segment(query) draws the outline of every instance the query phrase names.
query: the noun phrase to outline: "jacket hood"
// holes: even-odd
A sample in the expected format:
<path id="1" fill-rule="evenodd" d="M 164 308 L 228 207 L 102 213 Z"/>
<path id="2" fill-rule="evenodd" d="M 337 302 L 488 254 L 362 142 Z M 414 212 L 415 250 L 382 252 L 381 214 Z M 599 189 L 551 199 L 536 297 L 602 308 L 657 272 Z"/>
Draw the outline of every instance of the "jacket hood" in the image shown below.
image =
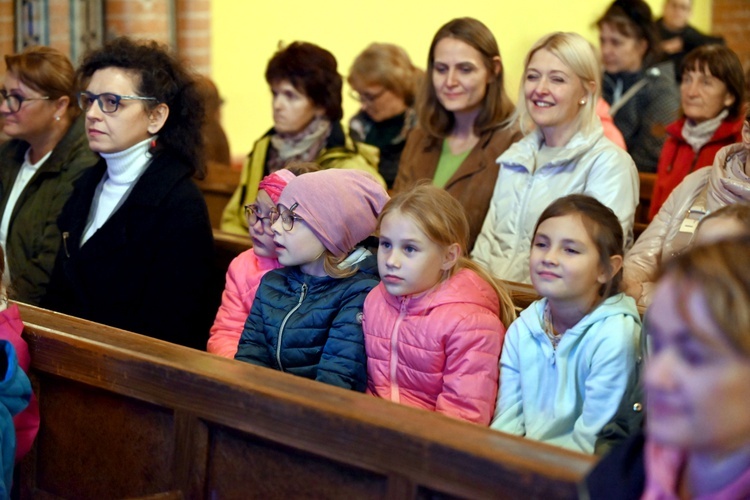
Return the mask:
<path id="1" fill-rule="evenodd" d="M 433 309 L 448 304 L 472 304 L 485 308 L 490 306 L 493 313 L 499 315 L 500 310 L 497 295 L 492 286 L 474 272 L 468 269 L 463 269 L 447 280 L 443 281 L 428 291 L 420 294 L 398 297 L 384 291 L 385 298 L 391 306 L 397 309 L 404 303 L 408 304 L 408 309 L 413 314 L 428 313 Z"/>
<path id="2" fill-rule="evenodd" d="M 607 299 L 585 316 L 572 328 L 564 333 L 567 335 L 580 335 L 588 330 L 591 325 L 604 320 L 609 317 L 623 315 L 633 317 L 637 324 L 642 324 L 638 313 L 636 303 L 634 299 L 622 293 L 619 293 Z M 544 310 L 548 301 L 546 297 L 533 303 L 520 314 L 518 321 L 523 321 L 529 331 L 539 335 L 545 336 L 544 330 L 543 319 Z"/>
<path id="3" fill-rule="evenodd" d="M 515 168 L 529 170 L 529 166 L 536 165 L 536 157 L 540 150 L 543 139 L 542 132 L 537 128 L 522 139 L 511 146 L 496 160 L 500 166 L 511 166 Z M 554 161 L 536 168 L 536 170 L 577 163 L 584 154 L 592 149 L 594 145 L 603 135 L 603 128 L 600 123 L 596 123 L 589 134 L 579 130 L 560 150 Z"/>
<path id="4" fill-rule="evenodd" d="M 292 266 L 288 267 L 281 267 L 274 271 L 284 274 L 289 285 L 292 289 L 295 289 L 303 284 L 307 285 L 311 291 L 321 291 L 336 285 L 340 278 L 335 278 L 328 276 L 315 276 L 303 273 L 298 266 Z M 358 270 L 355 275 L 345 279 L 372 279 L 380 281 L 377 264 L 377 256 L 370 254 L 356 263 Z"/>
<path id="5" fill-rule="evenodd" d="M 748 161 L 748 149 L 743 143 L 737 143 L 722 148 L 716 155 L 709 177 L 708 208 L 712 209 L 739 202 L 750 202 L 750 177 L 745 172 L 745 166 Z"/>

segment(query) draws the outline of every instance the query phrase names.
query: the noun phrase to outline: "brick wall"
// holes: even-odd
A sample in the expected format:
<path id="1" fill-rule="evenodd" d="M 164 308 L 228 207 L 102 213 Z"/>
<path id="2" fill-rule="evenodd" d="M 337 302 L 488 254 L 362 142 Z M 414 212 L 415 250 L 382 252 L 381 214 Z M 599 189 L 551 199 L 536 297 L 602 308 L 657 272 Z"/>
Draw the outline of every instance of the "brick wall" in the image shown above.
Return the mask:
<path id="1" fill-rule="evenodd" d="M 210 0 L 175 0 L 175 13 L 171 13 L 171 2 L 167 0 L 105 0 L 105 40 L 121 35 L 127 35 L 137 38 L 153 39 L 165 43 L 170 43 L 170 15 L 175 15 L 177 51 L 199 72 L 209 74 L 211 69 L 211 35 Z"/>
<path id="2" fill-rule="evenodd" d="M 179 53 L 190 63 L 197 72 L 207 75 L 211 74 L 211 17 L 210 0 L 177 0 L 176 10 L 177 28 L 177 45 Z"/>
<path id="3" fill-rule="evenodd" d="M 14 7 L 13 0 L 0 0 L 0 54 L 10 54 L 14 52 L 14 33 L 15 29 L 14 24 Z M 0 74 L 4 72 L 4 63 L 1 63 Z"/>
<path id="4" fill-rule="evenodd" d="M 171 15 L 169 2 L 165 0 L 106 0 L 104 7 L 105 31 L 105 40 L 114 38 L 123 35 L 127 35 L 135 38 L 152 39 L 164 43 L 170 43 L 170 25 L 169 20 Z"/>
<path id="5" fill-rule="evenodd" d="M 49 26 L 49 45 L 59 50 L 64 54 L 70 55 L 71 51 L 71 47 L 70 30 L 67 22 L 54 22 L 57 20 L 66 20 L 70 19 L 70 4 L 69 0 L 49 0 L 48 7 L 48 13 L 50 21 Z"/>
<path id="6" fill-rule="evenodd" d="M 728 46 L 738 54 L 746 70 L 750 69 L 750 0 L 713 0 L 713 20 L 712 29 L 713 33 L 719 34 L 725 38 Z"/>

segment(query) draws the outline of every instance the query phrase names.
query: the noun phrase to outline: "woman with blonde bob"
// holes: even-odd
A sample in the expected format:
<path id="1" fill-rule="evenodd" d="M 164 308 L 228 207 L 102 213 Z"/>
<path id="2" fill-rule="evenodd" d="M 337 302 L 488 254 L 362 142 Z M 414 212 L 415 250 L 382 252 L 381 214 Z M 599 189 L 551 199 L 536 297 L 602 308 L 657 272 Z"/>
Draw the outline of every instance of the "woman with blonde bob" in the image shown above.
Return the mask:
<path id="1" fill-rule="evenodd" d="M 520 131 L 510 123 L 514 107 L 505 91 L 503 67 L 497 42 L 488 28 L 478 20 L 471 18 L 458 18 L 449 22 L 438 30 L 430 47 L 427 68 L 427 76 L 423 81 L 417 104 L 419 125 L 408 138 L 401 160 L 393 191 L 397 193 L 412 188 L 420 179 L 428 179 L 451 194 L 464 207 L 470 226 L 469 251 L 473 246 L 487 211 L 498 171 L 495 159 L 520 137 Z"/>
<path id="2" fill-rule="evenodd" d="M 348 81 L 353 90 L 351 96 L 361 104 L 361 110 L 351 120 L 349 126 L 351 138 L 378 147 L 380 152 L 379 171 L 390 189 L 397 174 L 400 157 L 409 134 L 416 124 L 417 119 L 414 108 L 418 86 L 424 72 L 415 67 L 404 49 L 396 45 L 387 43 L 372 43 L 356 58 L 349 72 Z"/>
<path id="3" fill-rule="evenodd" d="M 644 377 L 647 413 L 645 435 L 639 434 L 619 448 L 614 449 L 599 463 L 586 480 L 583 498 L 612 498 L 612 492 L 618 492 L 617 498 L 649 499 L 666 498 L 736 499 L 750 497 L 750 421 L 747 417 L 747 402 L 750 398 L 750 279 L 750 268 L 746 264 L 750 241 L 746 238 L 698 246 L 670 260 L 662 271 L 648 315 L 648 331 L 653 348 L 646 363 Z"/>
<path id="4" fill-rule="evenodd" d="M 605 137 L 596 110 L 601 78 L 598 63 L 593 47 L 578 34 L 557 32 L 545 36 L 535 43 L 526 58 L 519 99 L 525 105 L 517 107 L 516 118 L 521 128 L 527 135 L 497 159 L 500 169 L 488 213 L 471 256 L 502 279 L 526 283 L 530 281 L 528 263 L 534 225 L 544 209 L 557 198 L 569 194 L 585 194 L 595 198 L 615 212 L 622 227 L 627 247 L 632 240 L 633 217 L 638 200 L 638 176 L 634 163 L 628 154 Z"/>

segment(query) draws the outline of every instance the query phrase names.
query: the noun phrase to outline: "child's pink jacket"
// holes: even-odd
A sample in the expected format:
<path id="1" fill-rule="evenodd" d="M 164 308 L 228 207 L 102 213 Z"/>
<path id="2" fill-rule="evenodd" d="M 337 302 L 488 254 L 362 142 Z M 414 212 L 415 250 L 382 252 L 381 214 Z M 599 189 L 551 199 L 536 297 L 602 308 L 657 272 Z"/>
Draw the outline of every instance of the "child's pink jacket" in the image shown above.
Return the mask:
<path id="1" fill-rule="evenodd" d="M 252 248 L 240 254 L 231 262 L 226 275 L 226 282 L 221 304 L 219 308 L 213 325 L 210 330 L 210 335 L 207 346 L 208 352 L 233 359 L 237 351 L 239 340 L 243 330 L 259 285 L 262 277 L 268 271 L 282 267 L 277 260 L 263 257 L 256 256 Z"/>
<path id="2" fill-rule="evenodd" d="M 499 361 L 505 329 L 499 318 L 499 301 L 493 288 L 473 271 L 463 269 L 451 278 L 426 293 L 416 296 L 396 297 L 389 294 L 382 283 L 372 290 L 365 300 L 363 322 L 367 355 L 368 393 L 399 403 L 434 411 L 487 426 L 493 414 L 498 387 Z"/>
<path id="3" fill-rule="evenodd" d="M 19 312 L 18 305 L 10 304 L 5 310 L 0 312 L 0 340 L 8 340 L 13 346 L 17 355 L 19 365 L 27 374 L 30 367 L 30 356 L 28 346 L 21 336 L 23 329 L 23 324 Z M 24 455 L 30 451 L 39 428 L 40 420 L 38 401 L 32 392 L 28 407 L 13 418 L 16 434 L 16 452 L 15 459 L 17 463 Z"/>

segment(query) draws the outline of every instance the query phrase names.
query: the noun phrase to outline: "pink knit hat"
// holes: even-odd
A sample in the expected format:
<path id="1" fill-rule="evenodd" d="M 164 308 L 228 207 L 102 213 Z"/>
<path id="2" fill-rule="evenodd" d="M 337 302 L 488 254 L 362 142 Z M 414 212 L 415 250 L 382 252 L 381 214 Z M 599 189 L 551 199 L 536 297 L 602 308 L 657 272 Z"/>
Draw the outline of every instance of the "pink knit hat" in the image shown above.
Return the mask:
<path id="1" fill-rule="evenodd" d="M 337 257 L 346 255 L 359 243 L 375 231 L 378 216 L 389 197 L 384 188 L 369 174 L 362 171 L 342 169 L 327 169 L 302 175 L 291 180 L 280 196 L 279 203 L 288 208 L 298 202 L 294 212 L 302 218 L 315 234 L 327 250 Z"/>
<path id="2" fill-rule="evenodd" d="M 294 173 L 286 169 L 281 169 L 268 175 L 261 180 L 259 184 L 259 190 L 265 190 L 275 205 L 277 204 L 282 191 L 291 180 L 296 177 Z"/>

